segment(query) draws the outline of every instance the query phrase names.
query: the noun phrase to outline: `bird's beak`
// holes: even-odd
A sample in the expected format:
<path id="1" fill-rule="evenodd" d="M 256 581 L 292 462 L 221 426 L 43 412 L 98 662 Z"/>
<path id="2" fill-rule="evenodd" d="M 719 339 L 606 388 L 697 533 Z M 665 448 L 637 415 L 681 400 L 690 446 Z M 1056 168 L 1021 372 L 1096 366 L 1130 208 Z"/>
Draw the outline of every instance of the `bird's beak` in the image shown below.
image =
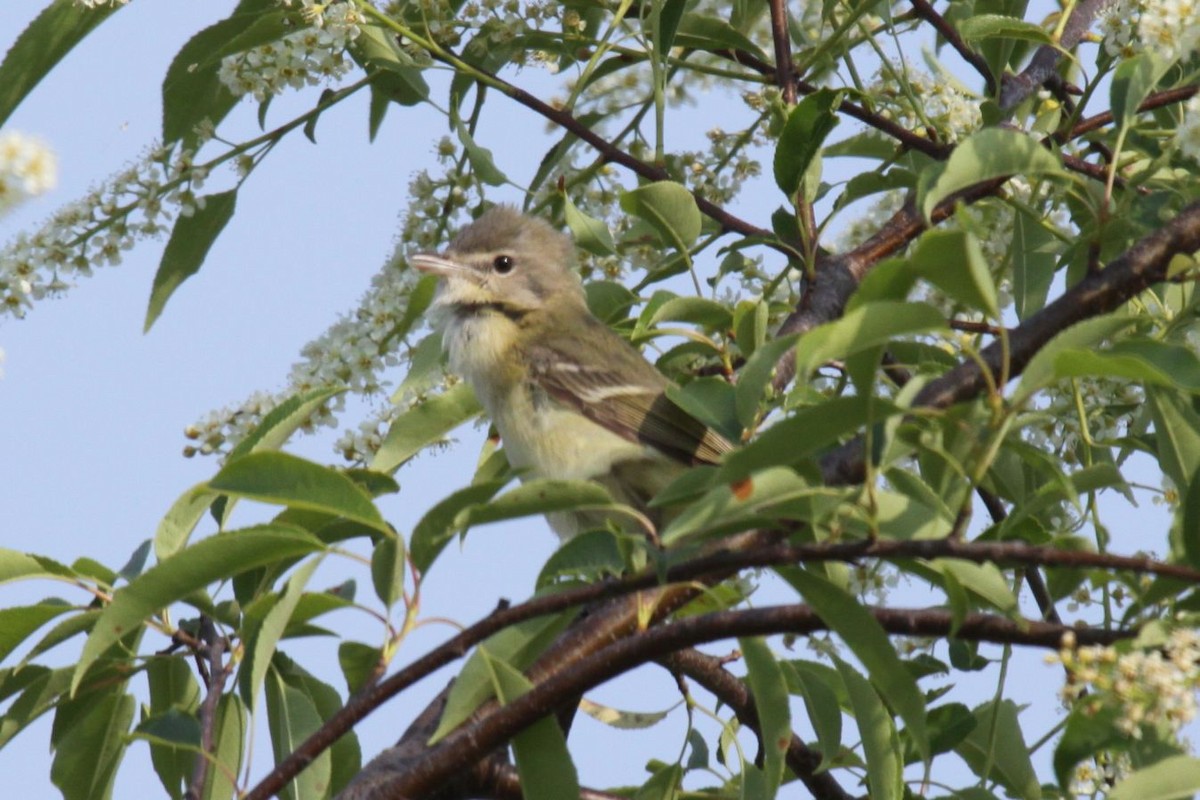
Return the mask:
<path id="1" fill-rule="evenodd" d="M 459 262 L 434 254 L 424 253 L 409 256 L 409 264 L 419 271 L 436 275 L 446 278 L 469 276 L 473 271 Z"/>

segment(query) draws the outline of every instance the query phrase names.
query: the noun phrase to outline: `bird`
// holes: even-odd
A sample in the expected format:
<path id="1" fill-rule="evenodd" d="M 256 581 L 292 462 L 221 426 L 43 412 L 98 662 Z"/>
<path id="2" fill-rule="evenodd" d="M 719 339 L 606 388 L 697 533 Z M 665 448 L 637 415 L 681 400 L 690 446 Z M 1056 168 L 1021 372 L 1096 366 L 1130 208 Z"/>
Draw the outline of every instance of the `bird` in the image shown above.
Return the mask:
<path id="1" fill-rule="evenodd" d="M 727 439 L 676 404 L 666 394 L 672 383 L 631 345 L 590 312 L 578 273 L 573 240 L 544 220 L 507 205 L 494 205 L 460 231 L 444 252 L 411 254 L 408 262 L 419 271 L 440 277 L 429 313 L 432 326 L 441 331 L 450 369 L 467 380 L 500 436 L 507 458 L 523 479 L 548 478 L 595 481 L 606 488 L 616 501 L 635 508 L 653 527 L 663 524 L 661 513 L 648 507 L 649 501 L 689 465 L 718 463 L 734 447 Z M 590 528 L 603 527 L 611 517 L 585 513 L 558 512 L 546 515 L 551 527 L 564 541 Z"/>

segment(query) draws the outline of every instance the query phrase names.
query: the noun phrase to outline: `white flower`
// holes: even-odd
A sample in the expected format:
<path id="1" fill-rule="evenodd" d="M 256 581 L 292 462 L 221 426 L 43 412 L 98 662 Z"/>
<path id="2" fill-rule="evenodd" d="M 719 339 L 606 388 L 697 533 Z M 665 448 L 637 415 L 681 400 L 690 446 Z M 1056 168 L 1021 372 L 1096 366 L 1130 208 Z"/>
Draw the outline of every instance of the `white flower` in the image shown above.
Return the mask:
<path id="1" fill-rule="evenodd" d="M 57 163 L 53 152 L 40 140 L 15 131 L 0 133 L 0 215 L 15 205 L 31 197 L 42 194 L 54 188 L 57 182 Z"/>

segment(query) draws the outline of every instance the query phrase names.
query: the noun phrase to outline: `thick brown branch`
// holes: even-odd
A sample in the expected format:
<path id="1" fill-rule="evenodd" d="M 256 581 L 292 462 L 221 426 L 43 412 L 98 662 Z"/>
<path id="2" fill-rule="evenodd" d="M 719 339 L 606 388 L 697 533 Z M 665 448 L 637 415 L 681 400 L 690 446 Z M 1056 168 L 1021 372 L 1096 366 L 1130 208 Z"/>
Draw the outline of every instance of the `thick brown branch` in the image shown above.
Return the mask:
<path id="1" fill-rule="evenodd" d="M 758 733 L 761 741 L 761 732 L 754 698 L 744 682 L 727 671 L 720 659 L 692 649 L 685 649 L 661 658 L 660 662 L 669 669 L 691 678 L 711 693 L 722 703 L 732 709 L 740 722 Z M 817 772 L 821 762 L 821 754 L 812 750 L 793 734 L 788 745 L 786 756 L 788 766 L 816 800 L 852 800 L 853 796 L 846 792 L 829 772 Z"/>
<path id="2" fill-rule="evenodd" d="M 1009 377 L 1019 376 L 1032 358 L 1052 337 L 1078 322 L 1111 312 L 1152 284 L 1165 279 L 1167 266 L 1175 254 L 1193 252 L 1200 248 L 1200 203 L 1193 203 L 1162 228 L 1148 235 L 1102 270 L 1092 273 L 1012 330 L 1008 340 L 1010 358 L 1007 365 L 1002 365 L 1003 347 L 1001 341 L 993 342 L 981 351 L 979 359 L 968 359 L 924 387 L 915 400 L 915 407 L 941 409 L 977 396 L 1003 373 Z M 860 441 L 856 440 L 827 454 L 822 460 L 822 469 L 827 481 L 836 484 L 861 483 L 865 474 Z"/>
<path id="3" fill-rule="evenodd" d="M 1056 46 L 1043 45 L 1037 50 L 1027 66 L 1018 76 L 1005 76 L 1002 80 L 999 104 L 1002 111 L 1011 112 L 1023 101 L 1053 77 L 1063 54 L 1072 50 L 1080 43 L 1090 28 L 1097 14 L 1108 0 L 1081 0 L 1073 8 L 1063 28 Z"/>
<path id="4" fill-rule="evenodd" d="M 1028 566 L 1032 565 L 1107 569 L 1162 576 L 1200 584 L 1200 571 L 1143 557 L 1134 557 L 1041 547 L 1018 542 L 957 542 L 946 540 L 852 542 L 827 545 L 798 545 L 775 541 L 768 536 L 728 540 L 714 552 L 670 566 L 663 577 L 651 572 L 612 582 L 580 587 L 496 611 L 386 679 L 355 696 L 245 796 L 244 800 L 262 800 L 273 795 L 330 745 L 387 700 L 443 666 L 465 655 L 471 647 L 497 631 L 518 622 L 603 599 L 659 586 L 662 581 L 680 582 L 730 574 L 746 568 L 823 561 L 856 561 L 868 558 L 895 560 L 928 559 L 947 557 L 1003 566 Z M 605 644 L 626 633 L 614 626 L 599 637 Z"/>
<path id="5" fill-rule="evenodd" d="M 387 797 L 418 798 L 437 790 L 465 764 L 472 763 L 536 721 L 554 713 L 565 698 L 574 697 L 641 664 L 698 644 L 741 636 L 760 636 L 786 633 L 803 635 L 828 628 L 818 615 L 805 605 L 793 605 L 718 612 L 673 621 L 610 644 L 574 667 L 536 684 L 529 692 L 480 719 L 461 726 L 432 747 L 424 759 L 397 775 L 379 792 L 353 794 L 354 800 L 375 800 Z M 1109 644 L 1133 636 L 1136 631 L 1075 628 L 1028 620 L 1017 621 L 989 614 L 968 614 L 956 629 L 952 612 L 941 609 L 869 609 L 884 630 L 899 636 L 948 637 L 953 629 L 957 639 L 1058 648 L 1064 634 L 1071 632 L 1080 645 Z"/>

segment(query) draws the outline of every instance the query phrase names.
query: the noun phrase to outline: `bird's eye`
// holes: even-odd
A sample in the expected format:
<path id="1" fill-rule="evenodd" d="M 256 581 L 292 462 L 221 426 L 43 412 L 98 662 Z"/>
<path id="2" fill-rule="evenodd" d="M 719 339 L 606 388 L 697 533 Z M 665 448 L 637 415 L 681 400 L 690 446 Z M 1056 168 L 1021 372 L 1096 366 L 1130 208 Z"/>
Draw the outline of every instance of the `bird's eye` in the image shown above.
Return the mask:
<path id="1" fill-rule="evenodd" d="M 499 274 L 507 274 L 512 271 L 514 264 L 513 259 L 507 255 L 499 255 L 494 259 L 493 264 L 494 271 Z"/>

